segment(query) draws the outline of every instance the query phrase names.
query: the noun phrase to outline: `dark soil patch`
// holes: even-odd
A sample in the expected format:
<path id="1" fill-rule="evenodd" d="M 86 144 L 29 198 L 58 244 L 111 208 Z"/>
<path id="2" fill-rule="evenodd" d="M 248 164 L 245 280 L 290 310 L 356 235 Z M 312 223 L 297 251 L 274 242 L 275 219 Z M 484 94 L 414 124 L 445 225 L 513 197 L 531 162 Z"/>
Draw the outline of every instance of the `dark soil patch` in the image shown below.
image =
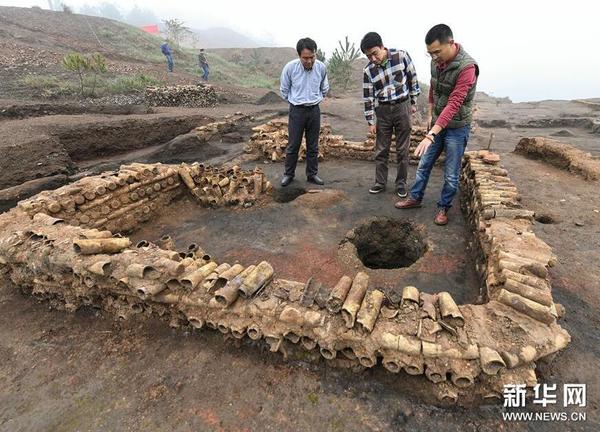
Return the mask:
<path id="1" fill-rule="evenodd" d="M 550 136 L 559 137 L 574 137 L 575 135 L 570 131 L 566 129 L 563 129 L 556 132 L 550 134 Z"/>
<path id="2" fill-rule="evenodd" d="M 534 217 L 534 219 L 538 222 L 542 224 L 554 224 L 558 222 L 553 216 L 546 214 L 540 214 L 536 213 Z"/>
<path id="3" fill-rule="evenodd" d="M 275 202 L 282 203 L 287 203 L 292 201 L 299 197 L 307 192 L 305 188 L 300 187 L 288 186 L 289 187 L 275 189 L 273 192 L 273 198 Z"/>
<path id="4" fill-rule="evenodd" d="M 155 151 L 151 153 L 145 158 L 147 162 L 178 163 L 182 162 L 199 160 L 204 161 L 211 158 L 225 154 L 225 150 L 216 147 L 199 139 L 197 135 L 193 132 L 178 136 L 167 143 L 161 146 Z"/>
<path id="5" fill-rule="evenodd" d="M 425 253 L 427 246 L 420 232 L 412 222 L 395 220 L 386 218 L 379 218 L 363 225 L 353 230 L 350 240 L 356 247 L 359 258 L 366 267 L 374 269 L 384 269 L 403 268 L 411 266 Z"/>
<path id="6" fill-rule="evenodd" d="M 276 93 L 272 91 L 269 91 L 255 103 L 259 105 L 280 103 L 283 102 L 282 98 Z"/>

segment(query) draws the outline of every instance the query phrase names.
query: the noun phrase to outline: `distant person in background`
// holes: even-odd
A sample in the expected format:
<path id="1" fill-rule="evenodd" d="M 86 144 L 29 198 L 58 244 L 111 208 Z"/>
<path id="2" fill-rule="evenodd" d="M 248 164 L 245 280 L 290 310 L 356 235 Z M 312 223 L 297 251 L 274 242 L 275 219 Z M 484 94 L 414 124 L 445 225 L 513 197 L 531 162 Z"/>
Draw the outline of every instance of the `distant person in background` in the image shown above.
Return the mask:
<path id="1" fill-rule="evenodd" d="M 167 40 L 165 40 L 163 44 L 161 46 L 161 50 L 163 54 L 166 57 L 168 70 L 169 72 L 173 72 L 173 64 L 174 66 L 173 60 L 172 53 Z"/>
<path id="2" fill-rule="evenodd" d="M 409 54 L 405 51 L 384 47 L 380 34 L 373 32 L 368 32 L 361 41 L 361 50 L 366 56 L 369 61 L 363 72 L 363 88 L 364 114 L 369 126 L 368 131 L 376 136 L 375 157 L 375 184 L 368 190 L 372 194 L 377 194 L 385 190 L 388 174 L 388 165 L 392 134 L 395 133 L 396 139 L 397 174 L 395 180 L 395 189 L 399 197 L 403 198 L 407 196 L 407 188 L 406 183 L 408 170 L 411 127 L 411 117 L 416 111 L 417 98 L 421 92 L 418 82 L 415 67 Z"/>
<path id="3" fill-rule="evenodd" d="M 415 182 L 410 191 L 409 197 L 396 203 L 396 208 L 403 209 L 420 207 L 432 168 L 441 153 L 445 151 L 444 181 L 440 199 L 437 204 L 438 209 L 434 221 L 438 225 L 448 224 L 447 212 L 458 189 L 462 158 L 469 138 L 472 119 L 473 100 L 475 95 L 479 69 L 477 62 L 464 50 L 463 46 L 455 42 L 450 27 L 444 24 L 438 24 L 430 29 L 425 39 L 428 54 L 431 58 L 431 78 L 428 109 L 428 133 L 415 150 L 415 155 L 421 157 L 417 170 Z"/>
<path id="4" fill-rule="evenodd" d="M 208 80 L 209 72 L 209 66 L 204 51 L 204 49 L 200 49 L 198 56 L 199 65 L 203 72 L 202 78 L 206 81 Z"/>
<path id="5" fill-rule="evenodd" d="M 281 183 L 283 187 L 288 186 L 294 179 L 300 146 L 304 134 L 306 138 L 306 171 L 307 181 L 321 186 L 325 183 L 318 175 L 318 145 L 320 130 L 320 109 L 319 105 L 329 90 L 329 86 L 326 67 L 324 63 L 316 59 L 317 45 L 315 41 L 309 38 L 303 38 L 298 41 L 296 48 L 299 58 L 288 62 L 283 69 L 280 80 L 280 94 L 289 103 L 288 130 L 288 144 L 286 148 L 285 171 Z"/>

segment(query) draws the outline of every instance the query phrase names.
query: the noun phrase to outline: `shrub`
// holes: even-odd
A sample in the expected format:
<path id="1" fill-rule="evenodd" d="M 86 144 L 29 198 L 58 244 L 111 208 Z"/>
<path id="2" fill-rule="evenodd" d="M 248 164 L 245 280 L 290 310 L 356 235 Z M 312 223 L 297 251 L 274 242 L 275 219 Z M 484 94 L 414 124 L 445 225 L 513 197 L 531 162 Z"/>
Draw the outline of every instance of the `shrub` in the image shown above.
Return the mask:
<path id="1" fill-rule="evenodd" d="M 94 97 L 98 75 L 106 72 L 107 70 L 106 59 L 100 54 L 96 53 L 89 56 L 85 56 L 79 53 L 68 53 L 63 59 L 62 64 L 65 69 L 69 71 L 75 72 L 79 80 L 80 86 L 80 94 L 83 98 L 86 94 L 85 90 L 87 82 L 87 87 L 91 87 L 90 95 Z"/>
<path id="2" fill-rule="evenodd" d="M 345 40 L 345 44 L 342 44 L 342 41 L 338 41 L 339 47 L 334 50 L 328 62 L 328 70 L 331 81 L 344 89 L 347 89 L 352 77 L 352 63 L 362 55 L 359 50 L 355 48 L 354 43 L 350 44 L 346 35 Z"/>

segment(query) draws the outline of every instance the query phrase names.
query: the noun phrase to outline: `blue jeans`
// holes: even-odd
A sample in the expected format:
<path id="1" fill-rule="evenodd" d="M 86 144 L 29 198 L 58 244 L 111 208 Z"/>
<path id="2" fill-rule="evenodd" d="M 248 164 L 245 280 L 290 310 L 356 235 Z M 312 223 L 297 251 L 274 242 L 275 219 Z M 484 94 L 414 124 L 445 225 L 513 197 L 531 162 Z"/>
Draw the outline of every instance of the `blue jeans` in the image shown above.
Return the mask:
<path id="1" fill-rule="evenodd" d="M 201 65 L 202 69 L 203 69 L 203 73 L 202 78 L 206 81 L 208 80 L 209 72 L 209 68 L 208 64 L 203 64 L 205 65 Z"/>
<path id="2" fill-rule="evenodd" d="M 173 72 L 173 64 L 174 66 L 172 54 L 166 54 L 165 56 L 167 60 L 168 71 L 171 72 Z"/>
<path id="3" fill-rule="evenodd" d="M 460 128 L 443 130 L 435 139 L 421 158 L 417 169 L 415 182 L 411 189 L 410 193 L 412 198 L 419 201 L 422 200 L 430 175 L 432 168 L 443 150 L 446 154 L 444 173 L 444 181 L 440 201 L 437 202 L 438 208 L 450 208 L 453 199 L 458 189 L 459 181 L 461 170 L 461 162 L 470 134 L 470 124 Z"/>

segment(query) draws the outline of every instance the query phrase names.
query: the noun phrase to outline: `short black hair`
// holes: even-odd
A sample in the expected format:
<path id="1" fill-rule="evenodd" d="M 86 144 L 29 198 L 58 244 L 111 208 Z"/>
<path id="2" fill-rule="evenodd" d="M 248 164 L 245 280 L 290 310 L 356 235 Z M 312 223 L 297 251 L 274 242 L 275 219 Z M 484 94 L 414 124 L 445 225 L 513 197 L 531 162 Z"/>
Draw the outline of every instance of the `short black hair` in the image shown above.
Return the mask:
<path id="1" fill-rule="evenodd" d="M 446 43 L 453 39 L 453 34 L 451 29 L 448 25 L 444 24 L 438 24 L 433 27 L 428 31 L 426 35 L 425 40 L 426 45 L 430 45 L 437 40 L 441 43 Z"/>
<path id="2" fill-rule="evenodd" d="M 378 33 L 374 32 L 370 32 L 365 34 L 361 41 L 360 47 L 362 52 L 364 53 L 370 48 L 383 46 L 382 38 Z"/>
<path id="3" fill-rule="evenodd" d="M 315 41 L 310 38 L 306 37 L 308 38 L 303 38 L 298 41 L 296 47 L 296 48 L 298 55 L 302 55 L 301 54 L 304 49 L 307 49 L 314 53 L 317 51 L 317 45 Z"/>

